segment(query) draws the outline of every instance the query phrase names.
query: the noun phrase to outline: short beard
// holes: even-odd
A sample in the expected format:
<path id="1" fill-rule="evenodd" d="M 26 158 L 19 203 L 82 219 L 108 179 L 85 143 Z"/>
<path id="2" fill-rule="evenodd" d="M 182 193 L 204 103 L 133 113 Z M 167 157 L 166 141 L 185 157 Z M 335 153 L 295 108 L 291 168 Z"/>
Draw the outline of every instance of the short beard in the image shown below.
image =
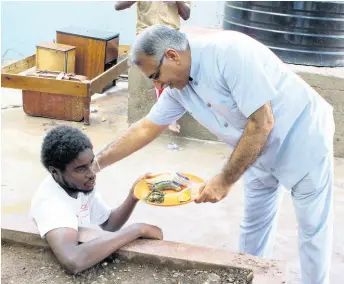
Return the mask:
<path id="1" fill-rule="evenodd" d="M 61 183 L 58 184 L 66 191 L 70 193 L 77 193 L 81 192 L 85 194 L 88 194 L 92 192 L 94 190 L 84 190 L 77 188 L 74 184 L 69 182 L 65 179 L 63 174 L 61 172 Z"/>

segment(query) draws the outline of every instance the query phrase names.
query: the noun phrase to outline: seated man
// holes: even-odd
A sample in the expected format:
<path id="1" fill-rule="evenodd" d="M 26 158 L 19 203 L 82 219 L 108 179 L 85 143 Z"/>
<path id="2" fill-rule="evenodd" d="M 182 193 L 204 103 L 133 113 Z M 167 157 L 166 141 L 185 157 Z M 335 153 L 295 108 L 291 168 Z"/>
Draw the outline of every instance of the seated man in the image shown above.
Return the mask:
<path id="1" fill-rule="evenodd" d="M 133 192 L 134 185 L 124 203 L 116 209 L 109 208 L 101 198 L 100 194 L 95 188 L 96 176 L 91 166 L 94 159 L 93 146 L 88 137 L 78 129 L 66 126 L 59 126 L 49 131 L 44 139 L 41 151 L 41 161 L 50 174 L 42 184 L 32 199 L 31 214 L 37 226 L 41 237 L 45 238 L 60 264 L 70 273 L 76 274 L 98 263 L 123 246 L 138 238 L 163 239 L 161 228 L 145 224 L 134 224 L 122 229 L 120 228 L 126 223 L 138 201 Z M 78 227 L 84 227 L 90 224 L 99 225 L 103 230 L 111 232 L 89 242 L 78 245 Z"/>

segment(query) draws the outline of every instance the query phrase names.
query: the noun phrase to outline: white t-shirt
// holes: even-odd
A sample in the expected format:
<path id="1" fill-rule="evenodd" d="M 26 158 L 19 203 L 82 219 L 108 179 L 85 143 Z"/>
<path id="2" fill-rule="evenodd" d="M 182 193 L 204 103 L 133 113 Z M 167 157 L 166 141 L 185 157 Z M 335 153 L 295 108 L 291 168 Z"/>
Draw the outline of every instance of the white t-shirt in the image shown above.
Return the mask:
<path id="1" fill-rule="evenodd" d="M 31 216 L 34 220 L 38 228 L 38 230 L 42 238 L 50 231 L 54 229 L 63 227 L 72 228 L 78 231 L 78 227 L 86 227 L 91 224 L 100 225 L 107 221 L 111 213 L 111 208 L 107 206 L 101 198 L 100 194 L 94 189 L 90 194 L 78 193 L 77 198 L 73 198 L 67 194 L 65 190 L 55 181 L 51 175 L 46 178 L 37 191 L 34 196 L 31 203 Z"/>

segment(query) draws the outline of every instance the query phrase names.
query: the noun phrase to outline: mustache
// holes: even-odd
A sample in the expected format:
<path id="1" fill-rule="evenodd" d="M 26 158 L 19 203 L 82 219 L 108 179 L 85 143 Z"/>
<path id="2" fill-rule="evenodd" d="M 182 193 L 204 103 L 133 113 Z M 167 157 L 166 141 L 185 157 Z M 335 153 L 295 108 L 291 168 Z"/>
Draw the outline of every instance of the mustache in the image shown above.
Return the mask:
<path id="1" fill-rule="evenodd" d="M 89 178 L 87 182 L 90 182 L 95 181 L 96 177 L 96 176 Z"/>
<path id="2" fill-rule="evenodd" d="M 86 190 L 78 188 L 75 184 L 68 182 L 62 175 L 62 183 L 59 183 L 61 187 L 70 192 L 82 192 L 86 194 L 88 194 L 91 192 L 88 190 Z M 96 177 L 91 177 L 88 182 L 91 181 L 95 180 Z"/>

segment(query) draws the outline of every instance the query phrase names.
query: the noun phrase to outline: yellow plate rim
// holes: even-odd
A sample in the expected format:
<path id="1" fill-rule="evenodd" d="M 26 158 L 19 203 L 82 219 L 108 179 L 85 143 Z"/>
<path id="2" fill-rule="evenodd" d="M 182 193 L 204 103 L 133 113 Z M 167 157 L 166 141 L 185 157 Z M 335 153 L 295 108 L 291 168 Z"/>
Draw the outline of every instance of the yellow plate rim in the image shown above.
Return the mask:
<path id="1" fill-rule="evenodd" d="M 194 201 L 194 198 L 189 198 L 191 199 L 185 202 L 181 202 L 177 204 L 172 204 L 156 203 L 145 201 L 142 197 L 141 199 L 138 191 L 142 183 L 148 183 L 144 180 L 142 180 L 138 183 L 137 183 L 134 189 L 134 193 L 137 198 L 143 202 L 150 205 L 154 206 L 165 207 L 169 207 L 180 206 L 188 204 Z M 192 177 L 196 179 L 201 183 L 205 182 L 204 181 L 203 179 L 195 175 L 186 173 L 180 173 L 188 177 Z M 159 174 L 154 174 L 154 178 L 155 177 L 162 175 L 171 174 L 173 173 L 157 173 Z M 178 194 L 178 192 L 175 193 Z"/>

